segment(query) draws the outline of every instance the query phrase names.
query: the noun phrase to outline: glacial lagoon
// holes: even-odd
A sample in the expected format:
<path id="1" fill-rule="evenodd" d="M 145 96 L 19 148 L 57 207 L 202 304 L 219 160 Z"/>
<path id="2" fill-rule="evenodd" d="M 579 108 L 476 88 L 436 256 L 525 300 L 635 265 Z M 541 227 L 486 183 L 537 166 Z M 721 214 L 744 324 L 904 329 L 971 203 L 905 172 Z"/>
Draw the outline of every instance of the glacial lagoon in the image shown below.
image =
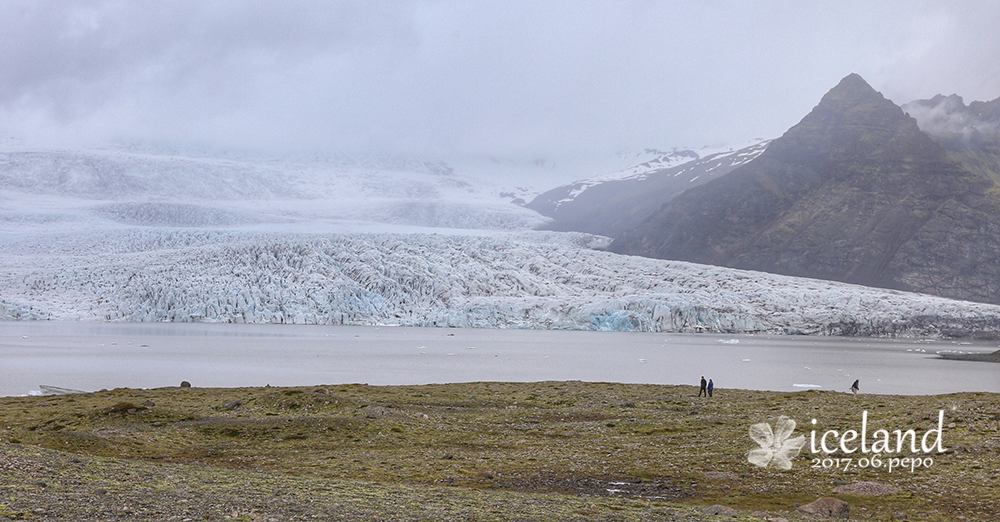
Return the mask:
<path id="1" fill-rule="evenodd" d="M 688 334 L 533 330 L 168 323 L 0 322 L 0 396 L 35 394 L 44 385 L 88 391 L 125 387 L 148 388 L 175 386 L 186 380 L 196 387 L 287 386 L 352 383 L 395 385 L 481 381 L 519 381 L 568 380 L 695 385 L 702 375 L 715 381 L 717 398 L 724 396 L 726 388 L 790 391 L 817 389 L 846 392 L 853 381 L 860 378 L 861 393 L 922 395 L 969 391 L 1000 392 L 1000 364 L 936 359 L 937 352 L 991 352 L 998 349 L 998 342 L 927 339 L 886 339 L 764 335 Z"/>

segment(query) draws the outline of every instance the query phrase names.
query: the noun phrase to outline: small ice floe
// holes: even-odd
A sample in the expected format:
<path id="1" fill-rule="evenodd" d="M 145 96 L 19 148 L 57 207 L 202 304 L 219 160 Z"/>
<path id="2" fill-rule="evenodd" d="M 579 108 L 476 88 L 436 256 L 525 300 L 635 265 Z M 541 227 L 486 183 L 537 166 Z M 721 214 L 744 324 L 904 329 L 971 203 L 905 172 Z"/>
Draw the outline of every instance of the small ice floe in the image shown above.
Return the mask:
<path id="1" fill-rule="evenodd" d="M 821 386 L 820 385 L 812 384 L 807 384 L 793 383 L 792 387 L 805 388 L 821 388 Z"/>
<path id="2" fill-rule="evenodd" d="M 45 385 L 39 385 L 40 390 L 28 392 L 31 395 L 58 395 L 81 394 L 86 392 L 79 390 L 60 387 Z"/>
<path id="3" fill-rule="evenodd" d="M 739 344 L 740 341 L 737 339 L 730 339 L 728 340 L 718 340 L 719 343 L 728 344 Z"/>
<path id="4" fill-rule="evenodd" d="M 811 369 L 810 367 L 804 367 L 804 369 L 808 370 L 812 370 Z"/>
<path id="5" fill-rule="evenodd" d="M 640 358 L 639 360 L 640 364 L 644 364 L 648 361 L 646 359 Z"/>
<path id="6" fill-rule="evenodd" d="M 742 359 L 743 362 L 748 362 L 751 360 L 749 359 Z"/>
<path id="7" fill-rule="evenodd" d="M 471 347 L 466 347 L 467 350 L 474 350 L 477 348 L 473 346 Z"/>

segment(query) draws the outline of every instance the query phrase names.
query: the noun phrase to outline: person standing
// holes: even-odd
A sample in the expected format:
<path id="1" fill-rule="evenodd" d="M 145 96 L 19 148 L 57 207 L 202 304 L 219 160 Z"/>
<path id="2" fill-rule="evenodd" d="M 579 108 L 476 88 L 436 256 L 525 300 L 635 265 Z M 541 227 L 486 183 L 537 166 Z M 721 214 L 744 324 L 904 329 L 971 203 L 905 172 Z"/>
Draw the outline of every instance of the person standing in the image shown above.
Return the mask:
<path id="1" fill-rule="evenodd" d="M 707 382 L 704 376 L 702 376 L 701 379 L 700 384 L 700 388 L 699 392 L 698 397 L 700 397 L 704 394 L 706 397 L 707 395 Z"/>
<path id="2" fill-rule="evenodd" d="M 714 384 L 711 378 L 710 380 L 709 378 L 707 386 L 707 391 L 708 397 L 712 397 L 713 396 Z"/>
<path id="3" fill-rule="evenodd" d="M 852 385 L 851 390 L 854 396 L 856 397 L 856 396 L 859 391 L 859 379 L 856 379 Z"/>

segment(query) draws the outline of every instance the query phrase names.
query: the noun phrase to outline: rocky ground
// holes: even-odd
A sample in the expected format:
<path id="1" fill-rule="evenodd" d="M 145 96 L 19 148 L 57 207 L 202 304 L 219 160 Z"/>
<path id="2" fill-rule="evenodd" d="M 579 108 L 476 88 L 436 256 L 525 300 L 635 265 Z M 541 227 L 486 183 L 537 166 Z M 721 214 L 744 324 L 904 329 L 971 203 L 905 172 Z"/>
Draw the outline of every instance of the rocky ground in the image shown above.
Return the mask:
<path id="1" fill-rule="evenodd" d="M 796 511 L 823 497 L 846 502 L 852 520 L 996 521 L 995 494 L 1000 488 L 1000 396 L 981 392 L 936 396 L 852 396 L 831 392 L 787 393 L 718 389 L 712 399 L 700 398 L 692 387 L 569 382 L 539 383 L 485 383 L 386 387 L 339 385 L 286 388 L 115 390 L 60 396 L 0 398 L 0 520 L 655 520 L 674 521 L 743 520 L 812 520 L 822 516 Z M 858 453 L 812 454 L 809 431 L 859 429 L 866 410 L 869 438 L 875 430 L 914 430 L 920 438 L 936 425 L 943 410 L 942 451 L 919 455 L 934 459 L 927 467 L 888 470 L 888 464 L 859 466 Z M 799 421 L 793 436 L 806 435 L 805 445 L 788 470 L 756 467 L 747 461 L 747 452 L 759 446 L 748 436 L 751 424 L 772 423 L 782 414 Z M 810 507 L 817 514 L 842 505 L 831 499 Z"/>

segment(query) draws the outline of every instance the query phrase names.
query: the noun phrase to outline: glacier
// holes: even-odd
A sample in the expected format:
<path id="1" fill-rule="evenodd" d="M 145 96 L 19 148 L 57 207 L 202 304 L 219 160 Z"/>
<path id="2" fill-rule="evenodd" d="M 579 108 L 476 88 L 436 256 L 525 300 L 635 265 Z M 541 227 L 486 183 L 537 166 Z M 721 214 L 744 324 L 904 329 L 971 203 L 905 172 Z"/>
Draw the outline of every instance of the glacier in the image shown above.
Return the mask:
<path id="1" fill-rule="evenodd" d="M 456 171 L 445 162 L 386 158 L 327 157 L 282 159 L 185 156 L 139 150 L 39 150 L 0 150 L 0 320 L 41 320 L 250 323 L 568 329 L 590 330 L 893 336 L 963 336 L 1000 334 L 1000 307 L 838 283 L 606 253 L 610 238 L 584 233 L 533 230 L 549 220 L 534 211 L 512 203 L 492 181 L 508 165 L 465 166 Z"/>
<path id="2" fill-rule="evenodd" d="M 134 228 L 72 234 L 23 237 L 0 246 L 0 262 L 7 268 L 0 277 L 0 318 L 11 320 L 144 321 L 572 329 L 633 331 L 905 336 L 969 335 L 978 331 L 999 331 L 1000 307 L 854 285 L 614 254 L 600 250 L 608 239 L 587 234 L 531 231 L 451 234 L 379 233 L 306 234 L 158 228 Z"/>

